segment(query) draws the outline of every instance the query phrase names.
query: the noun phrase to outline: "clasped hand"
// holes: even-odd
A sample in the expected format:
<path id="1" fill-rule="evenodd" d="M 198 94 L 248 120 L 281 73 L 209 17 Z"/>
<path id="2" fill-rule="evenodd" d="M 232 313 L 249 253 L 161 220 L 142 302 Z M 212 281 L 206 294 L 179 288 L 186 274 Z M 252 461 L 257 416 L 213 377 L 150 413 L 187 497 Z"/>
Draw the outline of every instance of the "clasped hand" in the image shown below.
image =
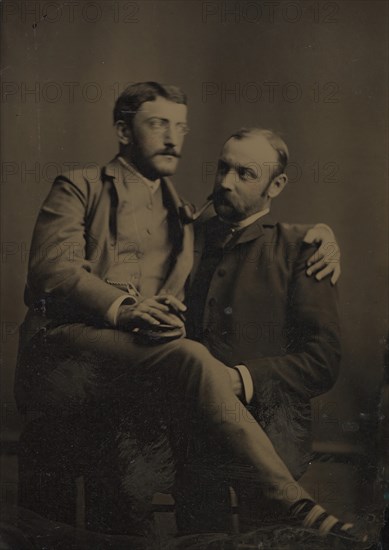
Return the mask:
<path id="1" fill-rule="evenodd" d="M 174 296 L 169 294 L 163 294 L 141 300 L 135 305 L 130 305 L 122 304 L 119 309 L 117 322 L 119 327 L 125 330 L 155 328 L 165 326 L 168 328 L 180 328 L 184 334 L 185 329 L 184 318 L 184 313 L 187 308 L 181 301 Z"/>

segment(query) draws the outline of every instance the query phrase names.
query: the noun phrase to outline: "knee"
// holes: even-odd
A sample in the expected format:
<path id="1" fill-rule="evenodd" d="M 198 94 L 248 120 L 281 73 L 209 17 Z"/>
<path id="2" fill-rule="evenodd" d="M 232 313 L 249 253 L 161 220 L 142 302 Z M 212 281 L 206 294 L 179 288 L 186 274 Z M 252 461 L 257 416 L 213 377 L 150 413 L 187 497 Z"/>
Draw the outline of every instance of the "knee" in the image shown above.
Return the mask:
<path id="1" fill-rule="evenodd" d="M 207 380 L 210 384 L 212 380 L 221 380 L 223 376 L 227 376 L 227 372 L 226 367 L 209 352 L 207 348 L 198 342 L 187 339 L 183 339 L 177 342 L 177 360 L 176 364 L 179 371 L 185 376 L 190 373 L 191 376 L 197 379 Z"/>
<path id="2" fill-rule="evenodd" d="M 186 339 L 177 340 L 176 343 L 177 348 L 177 352 L 182 358 L 182 360 L 187 361 L 204 368 L 210 368 L 214 364 L 219 362 L 213 357 L 205 346 L 198 342 L 184 338 Z"/>

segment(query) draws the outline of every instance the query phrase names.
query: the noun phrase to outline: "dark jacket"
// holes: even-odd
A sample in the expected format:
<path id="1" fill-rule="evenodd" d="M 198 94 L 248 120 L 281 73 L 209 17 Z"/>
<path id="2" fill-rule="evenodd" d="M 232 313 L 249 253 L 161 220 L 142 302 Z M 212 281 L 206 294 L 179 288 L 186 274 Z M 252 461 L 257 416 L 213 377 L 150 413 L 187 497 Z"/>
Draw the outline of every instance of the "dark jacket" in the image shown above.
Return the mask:
<path id="1" fill-rule="evenodd" d="M 189 334 L 203 342 L 214 355 L 229 366 L 244 363 L 249 370 L 254 383 L 254 398 L 250 407 L 269 435 L 281 455 L 295 474 L 301 473 L 309 451 L 310 429 L 310 399 L 326 392 L 333 386 L 338 374 L 340 359 L 340 338 L 336 287 L 332 286 L 328 278 L 320 282 L 306 275 L 306 261 L 315 249 L 302 241 L 308 227 L 276 223 L 267 215 L 232 236 L 221 251 L 218 245 L 223 224 L 215 217 L 198 228 L 195 249 L 195 260 L 189 304 L 192 314 Z"/>

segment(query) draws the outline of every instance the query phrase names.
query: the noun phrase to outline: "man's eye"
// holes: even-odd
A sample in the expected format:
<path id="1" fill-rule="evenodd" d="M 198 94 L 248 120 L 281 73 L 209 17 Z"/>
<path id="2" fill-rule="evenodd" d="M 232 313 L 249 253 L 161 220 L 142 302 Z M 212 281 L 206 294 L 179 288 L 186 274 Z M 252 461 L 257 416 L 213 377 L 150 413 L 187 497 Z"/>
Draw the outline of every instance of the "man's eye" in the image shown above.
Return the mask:
<path id="1" fill-rule="evenodd" d="M 242 168 L 238 168 L 238 170 L 237 170 L 239 178 L 243 180 L 247 180 L 250 179 L 249 175 L 249 171 L 246 169 Z"/>
<path id="2" fill-rule="evenodd" d="M 148 121 L 151 128 L 161 128 L 163 125 L 163 121 L 159 119 L 152 119 Z"/>
<path id="3" fill-rule="evenodd" d="M 185 135 L 189 132 L 189 128 L 187 124 L 185 123 L 178 123 L 177 126 L 177 130 L 180 134 Z"/>
<path id="4" fill-rule="evenodd" d="M 239 167 L 237 170 L 238 176 L 242 181 L 252 181 L 258 178 L 258 174 L 256 170 L 255 169 Z"/>

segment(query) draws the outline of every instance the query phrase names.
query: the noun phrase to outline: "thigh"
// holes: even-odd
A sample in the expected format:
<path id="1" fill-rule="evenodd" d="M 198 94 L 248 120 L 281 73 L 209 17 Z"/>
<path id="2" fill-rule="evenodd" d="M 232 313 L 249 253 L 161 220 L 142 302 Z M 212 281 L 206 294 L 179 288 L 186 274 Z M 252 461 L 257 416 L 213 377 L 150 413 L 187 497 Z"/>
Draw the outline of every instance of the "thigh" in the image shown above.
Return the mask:
<path id="1" fill-rule="evenodd" d="M 52 407 L 65 410 L 92 402 L 101 404 L 108 402 L 111 407 L 122 406 L 123 400 L 136 405 L 149 407 L 150 403 L 183 405 L 189 409 L 189 401 L 195 398 L 196 390 L 203 380 L 203 372 L 205 368 L 216 372 L 224 370 L 224 366 L 211 356 L 204 346 L 187 339 L 182 339 L 155 346 L 137 345 L 131 333 L 108 328 L 103 328 L 80 324 L 69 324 L 52 328 L 43 335 L 36 337 L 25 350 L 19 361 L 17 376 L 17 389 L 18 401 L 33 405 Z"/>
<path id="2" fill-rule="evenodd" d="M 108 379 L 113 379 L 126 373 L 131 374 L 138 374 L 144 372 L 161 370 L 166 372 L 174 370 L 175 373 L 186 368 L 190 362 L 210 362 L 221 365 L 202 344 L 185 338 L 177 339 L 163 344 L 153 345 L 143 345 L 135 341 L 133 333 L 106 327 L 102 328 L 83 324 L 59 325 L 48 331 L 42 342 L 46 347 L 50 347 L 53 354 L 57 352 L 67 355 L 93 359 Z"/>
<path id="3" fill-rule="evenodd" d="M 131 333 L 107 328 L 102 329 L 83 325 L 78 327 L 71 326 L 71 332 L 60 327 L 49 334 L 47 339 L 53 348 L 65 350 L 66 354 L 88 365 L 88 374 L 92 373 L 91 382 L 95 380 L 104 385 L 104 392 L 113 387 L 118 395 L 136 399 L 142 405 L 149 402 L 171 407 L 179 413 L 180 408 L 191 411 L 202 406 L 202 400 L 207 401 L 210 386 L 231 384 L 224 365 L 212 356 L 208 350 L 200 343 L 184 338 L 157 345 L 144 345 L 137 343 Z M 143 400 L 138 397 L 144 396 Z"/>

